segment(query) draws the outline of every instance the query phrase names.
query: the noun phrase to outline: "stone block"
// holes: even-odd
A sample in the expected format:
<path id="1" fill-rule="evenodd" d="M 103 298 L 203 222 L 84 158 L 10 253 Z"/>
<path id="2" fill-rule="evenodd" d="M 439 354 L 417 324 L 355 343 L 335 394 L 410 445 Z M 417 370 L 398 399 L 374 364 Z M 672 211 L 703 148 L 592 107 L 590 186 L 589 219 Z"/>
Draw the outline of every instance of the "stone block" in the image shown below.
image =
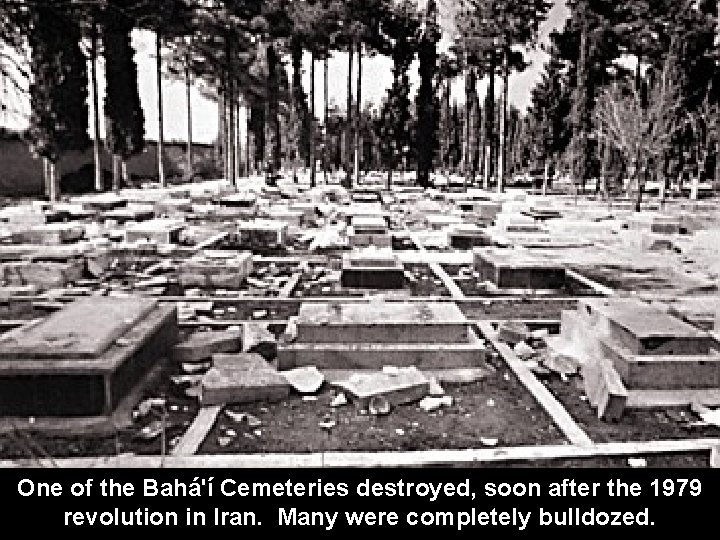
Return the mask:
<path id="1" fill-rule="evenodd" d="M 277 220 L 256 220 L 248 222 L 242 223 L 238 226 L 238 239 L 241 245 L 253 247 L 263 247 L 282 246 L 286 244 L 288 235 L 288 224 Z"/>
<path id="2" fill-rule="evenodd" d="M 456 305 L 452 303 L 379 302 L 367 304 L 359 303 L 336 304 L 314 303 L 305 303 L 300 306 L 297 322 L 297 341 L 301 343 L 468 343 L 469 322 Z"/>
<path id="3" fill-rule="evenodd" d="M 177 362 L 197 362 L 207 360 L 217 353 L 225 353 L 238 352 L 241 347 L 241 342 L 242 336 L 240 331 L 227 330 L 225 331 L 213 331 L 195 332 L 186 340 L 176 345 L 173 349 L 173 360 Z"/>
<path id="4" fill-rule="evenodd" d="M 540 258 L 522 250 L 487 248 L 475 248 L 474 253 L 474 268 L 480 275 L 480 281 L 489 281 L 500 288 L 515 289 L 563 289 L 566 281 L 565 269 L 552 261 Z"/>
<path id="5" fill-rule="evenodd" d="M 91 297 L 73 303 L 36 325 L 22 329 L 7 338 L 0 346 L 0 414 L 16 416 L 84 416 L 109 415 L 147 373 L 155 367 L 160 359 L 166 357 L 177 338 L 177 322 L 175 306 L 158 304 L 154 299 Z"/>
<path id="6" fill-rule="evenodd" d="M 614 342 L 636 355 L 700 355 L 707 354 L 713 344 L 712 336 L 657 308 L 638 300 L 629 298 L 597 299 L 586 298 L 579 301 L 578 312 L 582 318 L 610 343 Z"/>
<path id="7" fill-rule="evenodd" d="M 600 363 L 600 382 L 601 388 L 598 396 L 597 411 L 598 417 L 604 420 L 615 421 L 619 420 L 622 416 L 628 397 L 628 393 L 619 375 L 614 368 L 606 363 Z"/>
<path id="8" fill-rule="evenodd" d="M 224 369 L 212 368 L 202 377 L 200 401 L 203 406 L 219 405 L 237 403 L 251 403 L 261 401 L 275 402 L 288 398 L 290 391 L 290 387 L 283 376 L 267 364 L 265 367 L 254 366 L 249 369 Z"/>
<path id="9" fill-rule="evenodd" d="M 34 285 L 43 289 L 63 287 L 82 278 L 85 265 L 82 259 L 63 262 L 37 261 L 8 262 L 0 264 L 0 279 L 8 285 Z"/>
<path id="10" fill-rule="evenodd" d="M 354 374 L 344 381 L 335 382 L 335 386 L 347 393 L 355 404 L 366 409 L 371 399 L 378 397 L 384 398 L 393 406 L 416 402 L 429 394 L 430 380 L 415 367 L 408 367 L 386 372 Z"/>
<path id="11" fill-rule="evenodd" d="M 254 353 L 240 353 L 234 354 L 222 353 L 212 354 L 212 363 L 213 367 L 221 371 L 229 371 L 236 370 L 249 371 L 267 369 L 272 367 L 260 354 Z"/>
<path id="12" fill-rule="evenodd" d="M 177 244 L 180 239 L 180 233 L 185 228 L 185 224 L 180 221 L 169 219 L 154 219 L 144 222 L 135 224 L 129 227 L 125 233 L 125 241 L 129 243 L 144 241 L 149 242 L 154 242 L 158 244 Z"/>
<path id="13" fill-rule="evenodd" d="M 40 245 L 55 246 L 79 241 L 83 238 L 85 229 L 82 225 L 77 225 L 62 223 L 52 223 L 50 224 L 40 225 L 21 231 L 16 232 L 12 236 L 13 242 L 19 244 L 33 244 Z"/>

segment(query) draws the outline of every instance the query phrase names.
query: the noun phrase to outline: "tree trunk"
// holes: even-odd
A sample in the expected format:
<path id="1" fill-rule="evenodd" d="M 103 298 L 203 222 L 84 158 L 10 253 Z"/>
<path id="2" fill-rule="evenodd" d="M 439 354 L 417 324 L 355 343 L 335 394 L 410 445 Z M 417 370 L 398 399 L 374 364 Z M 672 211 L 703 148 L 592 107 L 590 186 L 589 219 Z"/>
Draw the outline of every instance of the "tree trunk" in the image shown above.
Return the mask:
<path id="1" fill-rule="evenodd" d="M 489 73 L 488 90 L 484 114 L 484 130 L 486 135 L 487 153 L 483 181 L 486 190 L 490 188 L 490 179 L 494 174 L 494 157 L 495 139 L 494 135 L 495 109 L 495 67 L 491 65 Z"/>
<path id="2" fill-rule="evenodd" d="M 121 176 L 123 181 L 123 185 L 127 186 L 129 183 L 130 178 L 128 170 L 128 164 L 126 159 L 121 160 Z"/>
<path id="3" fill-rule="evenodd" d="M 362 60 L 362 43 L 358 41 L 357 48 L 357 60 L 358 66 L 357 70 L 355 107 L 354 138 L 353 142 L 354 148 L 354 182 L 356 186 L 360 184 L 360 126 L 362 110 Z"/>
<path id="4" fill-rule="evenodd" d="M 194 176 L 193 171 L 193 130 L 192 107 L 192 99 L 191 95 L 192 85 L 189 62 L 189 57 L 186 55 L 185 72 L 186 94 L 187 116 L 187 147 L 186 151 L 187 167 L 187 175 L 189 180 L 192 180 Z"/>
<path id="5" fill-rule="evenodd" d="M 59 164 L 55 162 L 49 161 L 49 184 L 50 192 L 49 197 L 51 202 L 58 202 L 60 198 L 60 177 Z"/>
<path id="6" fill-rule="evenodd" d="M 240 126 L 240 103 L 239 96 L 236 94 L 233 104 L 234 108 L 234 127 L 235 133 L 234 137 L 235 143 L 235 151 L 234 155 L 235 159 L 235 173 L 239 184 L 239 181 L 242 176 L 241 172 L 242 150 L 242 142 Z"/>
<path id="7" fill-rule="evenodd" d="M 245 133 L 246 140 L 245 143 L 245 166 L 246 176 L 250 176 L 254 171 L 254 167 L 251 167 L 252 160 L 251 159 L 251 152 L 250 148 L 251 142 L 251 136 L 250 132 L 251 130 L 250 121 L 251 109 L 248 102 L 245 105 L 246 114 L 245 119 L 246 120 L 245 125 L 246 132 Z"/>
<path id="8" fill-rule="evenodd" d="M 157 90 L 158 124 L 158 139 L 157 143 L 158 165 L 158 177 L 161 187 L 166 187 L 166 180 L 164 166 L 164 128 L 163 105 L 162 76 L 162 64 L 161 51 L 162 45 L 160 32 L 156 30 L 156 68 Z"/>
<path id="9" fill-rule="evenodd" d="M 390 191 L 392 190 L 392 176 L 393 170 L 392 168 L 388 168 L 387 174 L 388 172 L 387 179 L 387 190 Z"/>
<path id="10" fill-rule="evenodd" d="M 231 182 L 233 186 L 237 187 L 236 164 L 236 146 L 235 97 L 236 99 L 235 85 L 234 81 L 230 81 L 230 87 L 229 94 L 227 98 L 226 103 L 228 117 L 227 121 L 228 133 L 228 165 Z"/>
<path id="11" fill-rule="evenodd" d="M 315 96 L 315 54 L 313 50 L 311 53 L 311 68 L 310 105 L 310 144 L 309 148 L 310 152 L 310 181 L 311 187 L 316 187 L 316 139 Z"/>
<path id="12" fill-rule="evenodd" d="M 273 44 L 269 44 L 267 52 L 268 64 L 268 114 L 267 121 L 271 137 L 270 146 L 270 172 L 273 174 L 277 173 L 281 167 L 282 151 L 280 116 L 280 79 L 279 75 L 280 61 L 277 50 Z"/>
<path id="13" fill-rule="evenodd" d="M 508 56 L 508 51 L 506 48 L 503 53 L 503 64 L 502 68 L 503 90 L 502 95 L 500 125 L 499 127 L 500 131 L 500 147 L 498 159 L 497 186 L 498 193 L 502 193 L 504 189 L 504 184 L 506 171 L 507 145 L 507 122 L 508 100 L 508 85 L 509 79 Z"/>
<path id="14" fill-rule="evenodd" d="M 352 144 L 352 128 L 353 106 L 352 77 L 354 53 L 354 44 L 349 47 L 348 60 L 347 100 L 347 119 L 345 133 L 345 153 L 346 183 L 348 188 L 352 186 L 351 166 L 352 156 L 351 158 Z"/>
<path id="15" fill-rule="evenodd" d="M 99 192 L 104 190 L 103 172 L 102 168 L 101 157 L 100 112 L 100 103 L 98 86 L 98 38 L 97 25 L 93 22 L 91 41 L 91 76 L 93 107 L 93 121 L 95 134 L 93 143 L 94 163 L 94 180 L 95 190 Z"/>
<path id="16" fill-rule="evenodd" d="M 549 175 L 549 167 L 550 163 L 549 159 L 545 160 L 543 176 L 542 195 L 544 197 L 547 195 Z"/>
<path id="17" fill-rule="evenodd" d="M 225 96 L 225 92 L 220 91 L 218 102 L 219 130 L 219 136 L 220 158 L 222 159 L 223 167 L 223 178 L 227 181 L 229 181 L 229 171 L 227 165 L 228 164 L 227 157 L 227 136 Z"/>
<path id="18" fill-rule="evenodd" d="M 115 154 L 112 156 L 113 174 L 113 192 L 119 192 L 121 184 L 121 156 Z"/>
<path id="19" fill-rule="evenodd" d="M 329 134 L 328 122 L 329 118 L 329 98 L 328 94 L 329 88 L 329 69 L 327 55 L 324 59 L 324 90 L 323 94 L 324 98 L 324 131 L 323 150 L 323 172 L 325 185 L 328 182 Z"/>

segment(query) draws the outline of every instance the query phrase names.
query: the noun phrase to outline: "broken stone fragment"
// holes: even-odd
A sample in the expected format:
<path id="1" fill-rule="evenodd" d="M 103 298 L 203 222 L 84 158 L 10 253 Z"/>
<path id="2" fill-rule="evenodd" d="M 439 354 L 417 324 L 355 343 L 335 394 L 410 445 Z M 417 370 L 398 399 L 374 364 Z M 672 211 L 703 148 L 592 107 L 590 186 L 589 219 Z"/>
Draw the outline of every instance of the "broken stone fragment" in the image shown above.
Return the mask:
<path id="1" fill-rule="evenodd" d="M 530 334 L 530 331 L 526 324 L 519 321 L 503 321 L 498 328 L 498 334 L 497 336 L 499 340 L 514 345 L 522 341 L 527 340 Z"/>
<path id="2" fill-rule="evenodd" d="M 203 406 L 220 405 L 227 403 L 247 403 L 261 401 L 279 401 L 286 398 L 289 394 L 290 387 L 282 376 L 270 366 L 265 368 L 246 370 L 235 369 L 231 370 L 222 370 L 215 368 L 210 369 L 205 375 L 202 382 L 201 402 Z"/>
<path id="3" fill-rule="evenodd" d="M 535 356 L 536 352 L 533 348 L 524 341 L 519 341 L 521 342 L 516 343 L 513 350 L 517 356 L 521 359 L 525 360 L 531 358 Z"/>
<path id="4" fill-rule="evenodd" d="M 267 329 L 266 325 L 255 323 L 245 323 L 243 326 L 243 352 L 254 352 L 259 354 L 268 361 L 272 361 L 277 355 L 277 341 L 274 335 Z"/>
<path id="5" fill-rule="evenodd" d="M 443 407 L 448 407 L 452 406 L 453 402 L 452 396 L 447 396 L 438 397 L 428 396 L 424 398 L 420 401 L 419 406 L 424 412 L 432 412 L 437 410 Z"/>
<path id="6" fill-rule="evenodd" d="M 344 393 L 339 393 L 334 397 L 330 403 L 330 406 L 335 408 L 340 407 L 345 405 L 349 402 L 348 401 Z"/>
<path id="7" fill-rule="evenodd" d="M 321 388 L 325 380 L 324 375 L 314 366 L 302 367 L 280 372 L 297 393 L 305 394 L 314 394 Z"/>

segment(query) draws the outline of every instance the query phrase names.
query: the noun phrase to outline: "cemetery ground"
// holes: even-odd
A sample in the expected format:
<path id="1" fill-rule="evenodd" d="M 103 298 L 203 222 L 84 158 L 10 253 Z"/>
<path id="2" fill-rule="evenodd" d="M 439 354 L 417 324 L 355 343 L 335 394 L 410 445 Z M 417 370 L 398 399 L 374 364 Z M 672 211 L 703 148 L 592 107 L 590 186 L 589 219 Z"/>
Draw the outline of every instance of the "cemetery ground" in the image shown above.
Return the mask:
<path id="1" fill-rule="evenodd" d="M 716 461 L 720 439 L 720 291 L 720 221 L 718 200 L 647 202 L 639 214 L 627 203 L 509 190 L 503 195 L 474 188 L 462 191 L 397 187 L 390 192 L 369 178 L 361 190 L 283 180 L 269 188 L 262 178 L 243 179 L 239 189 L 219 181 L 73 197 L 56 204 L 11 200 L 0 212 L 0 458 L 4 466 L 208 464 L 219 466 L 369 465 L 588 466 L 707 466 Z"/>

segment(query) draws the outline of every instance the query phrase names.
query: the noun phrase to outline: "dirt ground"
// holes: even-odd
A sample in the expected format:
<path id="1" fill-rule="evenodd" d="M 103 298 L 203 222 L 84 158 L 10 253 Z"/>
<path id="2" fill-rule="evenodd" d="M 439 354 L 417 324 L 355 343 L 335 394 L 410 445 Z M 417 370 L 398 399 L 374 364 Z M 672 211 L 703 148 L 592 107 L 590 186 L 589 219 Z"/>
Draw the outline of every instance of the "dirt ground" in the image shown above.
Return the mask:
<path id="1" fill-rule="evenodd" d="M 335 392 L 326 386 L 315 401 L 305 401 L 298 394 L 278 404 L 229 405 L 228 411 L 250 413 L 263 422 L 258 428 L 236 422 L 223 411 L 200 449 L 203 454 L 228 453 L 411 450 L 480 448 L 483 444 L 505 446 L 548 444 L 563 444 L 564 438 L 518 380 L 504 370 L 497 370 L 485 379 L 468 385 L 445 385 L 446 393 L 453 397 L 453 406 L 431 413 L 424 412 L 415 404 L 396 407 L 389 415 L 376 417 L 362 412 L 352 403 L 336 409 L 329 407 Z M 318 425 L 327 421 L 335 422 L 335 426 L 327 429 Z"/>

